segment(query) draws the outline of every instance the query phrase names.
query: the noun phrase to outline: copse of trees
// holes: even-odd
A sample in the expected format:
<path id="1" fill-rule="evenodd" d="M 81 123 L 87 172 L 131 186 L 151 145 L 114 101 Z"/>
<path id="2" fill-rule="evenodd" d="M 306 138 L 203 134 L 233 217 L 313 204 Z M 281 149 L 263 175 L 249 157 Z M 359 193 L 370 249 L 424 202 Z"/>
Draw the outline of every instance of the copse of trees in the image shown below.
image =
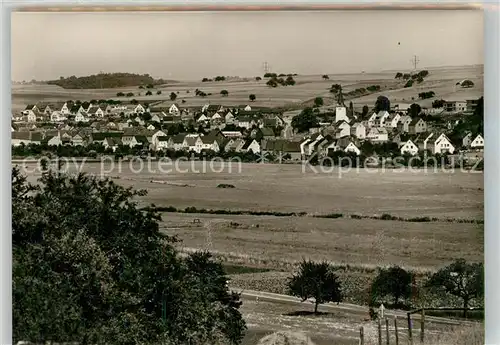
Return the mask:
<path id="1" fill-rule="evenodd" d="M 395 79 L 399 79 L 403 78 L 403 74 L 401 72 L 397 72 L 395 76 Z"/>
<path id="2" fill-rule="evenodd" d="M 310 298 L 314 298 L 314 313 L 318 313 L 318 305 L 329 302 L 336 302 L 338 303 L 342 301 L 341 284 L 338 277 L 333 271 L 332 267 L 327 262 L 316 263 L 312 261 L 307 261 L 303 260 L 300 265 L 299 270 L 288 282 L 288 286 L 289 294 L 301 298 L 303 302 Z"/>
<path id="3" fill-rule="evenodd" d="M 429 91 L 425 92 L 422 92 L 418 94 L 418 96 L 420 99 L 424 99 L 433 98 L 435 96 L 435 92 L 433 91 Z"/>
<path id="4" fill-rule="evenodd" d="M 368 86 L 366 89 L 371 92 L 375 92 L 380 90 L 381 89 L 380 85 L 370 85 L 372 86 Z"/>
<path id="5" fill-rule="evenodd" d="M 171 92 L 169 97 L 171 101 L 175 101 L 177 98 L 177 94 L 173 92 Z"/>
<path id="6" fill-rule="evenodd" d="M 174 246 L 175 239 L 159 232 L 160 215 L 149 208 L 139 209 L 136 199 L 146 193 L 119 186 L 109 179 L 103 180 L 83 174 L 71 176 L 60 171 L 48 171 L 43 174 L 37 187 L 30 185 L 18 169 L 12 170 L 13 321 L 14 341 L 24 340 L 35 343 L 47 342 L 92 344 L 113 342 L 119 344 L 144 343 L 193 344 L 240 344 L 246 324 L 238 310 L 240 303 L 238 295 L 229 291 L 222 266 L 207 253 L 194 253 L 185 258 L 180 256 Z"/>
<path id="7" fill-rule="evenodd" d="M 229 93 L 227 90 L 221 90 L 220 93 L 222 96 L 227 97 Z"/>
<path id="8" fill-rule="evenodd" d="M 413 80 L 410 79 L 405 83 L 404 88 L 412 87 L 413 85 Z"/>
<path id="9" fill-rule="evenodd" d="M 442 99 L 438 99 L 440 100 L 434 100 L 432 103 L 432 108 L 442 108 L 444 105 L 445 101 Z"/>
<path id="10" fill-rule="evenodd" d="M 263 79 L 259 76 L 258 76 L 254 79 L 257 81 L 259 81 Z"/>
<path id="11" fill-rule="evenodd" d="M 276 78 L 279 76 L 275 73 L 268 73 L 270 72 L 264 74 L 264 78 Z"/>
<path id="12" fill-rule="evenodd" d="M 61 77 L 57 80 L 47 81 L 47 84 L 60 86 L 65 89 L 92 89 L 109 88 L 128 87 L 147 84 L 152 85 L 159 85 L 167 83 L 162 79 L 154 79 L 148 74 L 141 75 L 130 73 L 104 73 L 100 74 L 80 77 L 72 76 L 67 78 Z"/>
<path id="13" fill-rule="evenodd" d="M 341 89 L 341 85 L 339 84 L 333 84 L 330 88 L 329 92 L 330 91 L 332 93 L 339 93 L 337 92 Z"/>
<path id="14" fill-rule="evenodd" d="M 301 113 L 293 117 L 291 123 L 292 127 L 300 133 L 309 131 L 310 128 L 316 127 L 320 124 L 317 117 L 313 112 L 312 108 L 305 108 Z"/>
<path id="15" fill-rule="evenodd" d="M 326 74 L 325 73 L 322 77 L 323 80 L 329 80 L 329 76 Z"/>
<path id="16" fill-rule="evenodd" d="M 148 90 L 145 95 L 148 96 L 152 95 L 152 92 L 149 90 Z"/>

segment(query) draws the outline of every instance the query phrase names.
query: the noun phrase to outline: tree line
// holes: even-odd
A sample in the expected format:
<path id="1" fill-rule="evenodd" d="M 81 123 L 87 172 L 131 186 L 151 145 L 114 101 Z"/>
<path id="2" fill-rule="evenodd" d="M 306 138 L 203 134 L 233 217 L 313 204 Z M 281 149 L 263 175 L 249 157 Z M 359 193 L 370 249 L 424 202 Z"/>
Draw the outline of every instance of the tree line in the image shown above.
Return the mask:
<path id="1" fill-rule="evenodd" d="M 424 282 L 423 287 L 428 288 L 436 294 L 444 293 L 458 298 L 462 303 L 464 317 L 471 303 L 483 304 L 484 290 L 484 263 L 469 263 L 463 259 L 459 259 L 431 275 Z M 339 277 L 335 272 L 335 268 L 326 262 L 314 262 L 310 260 L 303 260 L 300 264 L 298 270 L 288 281 L 288 291 L 290 295 L 300 297 L 303 302 L 310 299 L 314 300 L 314 313 L 318 313 L 318 306 L 323 303 L 334 302 L 338 303 L 343 302 L 342 283 Z M 371 284 L 368 304 L 372 308 L 381 303 L 396 308 L 406 308 L 411 307 L 411 298 L 417 287 L 415 273 L 395 265 L 387 268 L 379 268 L 377 275 Z"/>

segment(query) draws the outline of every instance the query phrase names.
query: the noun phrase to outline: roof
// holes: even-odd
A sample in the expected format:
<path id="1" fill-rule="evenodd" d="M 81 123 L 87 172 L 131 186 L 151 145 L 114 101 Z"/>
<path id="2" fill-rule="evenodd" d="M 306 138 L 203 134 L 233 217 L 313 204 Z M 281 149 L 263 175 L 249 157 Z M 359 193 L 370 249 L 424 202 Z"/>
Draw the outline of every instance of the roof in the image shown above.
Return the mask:
<path id="1" fill-rule="evenodd" d="M 272 128 L 266 127 L 264 127 L 260 129 L 261 132 L 263 136 L 266 136 L 275 137 L 275 134 Z"/>
<path id="2" fill-rule="evenodd" d="M 123 136 L 123 132 L 99 132 L 95 133 L 92 133 L 91 136 L 92 136 L 92 140 L 96 140 L 99 141 L 104 140 L 109 137 L 120 138 Z"/>
<path id="3" fill-rule="evenodd" d="M 31 110 L 36 106 L 34 104 L 30 104 L 26 106 L 25 110 Z"/>
<path id="4" fill-rule="evenodd" d="M 173 143 L 178 144 L 182 144 L 184 140 L 184 138 L 187 136 L 184 134 L 178 134 L 176 135 L 171 137 L 171 138 L 173 142 Z"/>
<path id="5" fill-rule="evenodd" d="M 13 139 L 31 141 L 41 142 L 42 140 L 42 133 L 38 132 L 26 131 L 15 131 L 11 133 L 11 138 Z"/>
<path id="6" fill-rule="evenodd" d="M 188 146 L 195 146 L 196 142 L 200 137 L 198 136 L 194 137 L 190 137 L 186 136 L 184 139 L 186 142 Z"/>
<path id="7" fill-rule="evenodd" d="M 121 138 L 113 137 L 107 137 L 103 140 L 110 146 L 114 146 L 121 145 L 122 143 Z"/>
<path id="8" fill-rule="evenodd" d="M 158 136 L 157 139 L 159 142 L 165 142 L 169 140 L 170 138 L 170 136 Z"/>
<path id="9" fill-rule="evenodd" d="M 141 143 L 146 144 L 150 142 L 148 141 L 146 136 L 142 135 L 139 135 L 135 136 L 136 141 Z"/>
<path id="10" fill-rule="evenodd" d="M 416 117 L 412 119 L 409 125 L 412 126 L 416 125 L 420 120 L 424 121 L 425 122 L 422 118 Z"/>

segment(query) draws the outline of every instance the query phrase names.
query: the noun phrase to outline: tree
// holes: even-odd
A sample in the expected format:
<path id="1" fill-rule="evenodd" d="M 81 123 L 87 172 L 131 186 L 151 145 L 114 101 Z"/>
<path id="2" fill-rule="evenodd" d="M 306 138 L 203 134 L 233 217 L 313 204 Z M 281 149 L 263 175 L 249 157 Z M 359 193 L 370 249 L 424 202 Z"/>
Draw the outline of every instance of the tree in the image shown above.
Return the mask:
<path id="1" fill-rule="evenodd" d="M 175 101 L 177 97 L 177 94 L 173 92 L 171 92 L 170 95 L 170 99 L 171 101 Z"/>
<path id="2" fill-rule="evenodd" d="M 202 82 L 208 82 L 209 80 L 209 79 L 205 77 L 205 78 L 202 79 Z"/>
<path id="3" fill-rule="evenodd" d="M 295 85 L 296 82 L 295 81 L 293 77 L 292 76 L 288 76 L 285 81 L 284 84 L 287 85 L 293 85 L 291 86 Z"/>
<path id="4" fill-rule="evenodd" d="M 161 89 L 160 91 L 159 89 L 156 93 L 157 95 L 161 95 L 162 93 Z"/>
<path id="5" fill-rule="evenodd" d="M 418 75 L 419 77 L 424 78 L 429 75 L 429 74 L 428 70 L 423 70 L 419 72 Z"/>
<path id="6" fill-rule="evenodd" d="M 371 297 L 373 302 L 378 298 L 383 298 L 389 295 L 393 297 L 393 302 L 396 307 L 398 305 L 401 298 L 407 299 L 411 296 L 412 288 L 412 277 L 411 273 L 398 266 L 393 266 L 386 269 L 380 269 L 378 274 L 371 286 Z"/>
<path id="7" fill-rule="evenodd" d="M 271 87 L 277 87 L 278 85 L 277 81 L 275 80 L 277 79 L 272 78 L 270 79 L 266 82 L 266 86 L 267 85 Z"/>
<path id="8" fill-rule="evenodd" d="M 13 328 L 15 341 L 93 344 L 111 342 L 124 345 L 139 343 L 198 344 L 240 344 L 245 326 L 239 311 L 239 296 L 227 289 L 225 275 L 221 266 L 206 253 L 194 253 L 185 258 L 179 256 L 174 246 L 176 239 L 160 233 L 158 222 L 161 216 L 150 208 L 139 208 L 136 197 L 145 196 L 145 192 L 119 186 L 109 179 L 104 180 L 83 174 L 69 175 L 61 171 L 44 172 L 37 186 L 30 185 L 18 169 L 12 170 Z"/>
<path id="9" fill-rule="evenodd" d="M 362 109 L 362 119 L 365 119 L 369 111 L 369 107 L 366 105 L 364 105 Z"/>
<path id="10" fill-rule="evenodd" d="M 255 94 L 250 94 L 249 96 L 249 100 L 253 102 L 253 100 L 254 102 L 256 98 Z"/>
<path id="11" fill-rule="evenodd" d="M 449 265 L 443 268 L 434 274 L 428 281 L 426 286 L 441 289 L 452 295 L 462 299 L 464 311 L 463 315 L 466 316 L 467 309 L 471 300 L 482 298 L 484 295 L 484 268 L 483 263 L 468 263 L 463 259 L 459 259 Z"/>
<path id="12" fill-rule="evenodd" d="M 403 74 L 401 72 L 397 72 L 395 78 L 395 79 L 399 79 L 403 78 Z"/>
<path id="13" fill-rule="evenodd" d="M 413 118 L 418 116 L 421 112 L 421 107 L 419 104 L 413 103 L 413 105 L 412 103 L 408 109 L 408 112 L 409 116 Z"/>
<path id="14" fill-rule="evenodd" d="M 126 95 L 122 92 L 119 92 L 115 95 L 118 97 L 123 97 Z"/>
<path id="15" fill-rule="evenodd" d="M 131 92 L 130 92 L 126 94 L 126 97 L 130 98 L 128 97 L 132 97 L 135 95 Z"/>
<path id="16" fill-rule="evenodd" d="M 405 80 L 409 80 L 411 78 L 411 74 L 407 73 L 403 74 L 403 79 Z"/>
<path id="17" fill-rule="evenodd" d="M 349 114 L 350 116 L 354 116 L 354 110 L 352 101 L 350 101 L 349 104 L 349 109 L 348 107 Z"/>
<path id="18" fill-rule="evenodd" d="M 327 302 L 336 302 L 338 303 L 342 301 L 341 284 L 338 278 L 333 272 L 332 267 L 326 262 L 317 263 L 305 260 L 301 262 L 298 273 L 291 278 L 288 283 L 289 295 L 301 297 L 303 302 L 310 298 L 314 298 L 314 313 L 317 313 L 318 305 Z"/>
<path id="19" fill-rule="evenodd" d="M 390 102 L 388 98 L 384 96 L 378 96 L 376 101 L 374 110 L 377 114 L 380 111 L 390 111 Z"/>
<path id="20" fill-rule="evenodd" d="M 326 74 L 325 74 L 322 76 L 323 80 L 328 80 L 329 78 L 330 77 Z"/>
<path id="21" fill-rule="evenodd" d="M 298 131 L 299 132 L 304 132 L 309 131 L 310 128 L 316 127 L 320 124 L 315 114 L 313 113 L 312 108 L 305 108 L 301 113 L 293 117 L 291 123 L 292 127 Z"/>
<path id="22" fill-rule="evenodd" d="M 405 83 L 404 88 L 412 87 L 413 83 L 413 80 L 409 79 L 411 80 L 409 80 Z"/>
<path id="23" fill-rule="evenodd" d="M 254 79 L 257 81 L 263 80 L 262 79 L 262 78 L 258 76 Z"/>
<path id="24" fill-rule="evenodd" d="M 445 101 L 441 99 L 437 100 L 434 100 L 432 103 L 432 108 L 442 108 L 444 105 Z"/>
<path id="25" fill-rule="evenodd" d="M 463 82 L 462 80 L 461 87 L 466 88 L 470 88 L 474 86 L 474 83 L 470 80 L 464 80 Z"/>
<path id="26" fill-rule="evenodd" d="M 317 97 L 314 99 L 314 103 L 316 107 L 319 107 L 323 105 L 323 98 L 321 97 Z"/>
<path id="27" fill-rule="evenodd" d="M 144 94 L 147 96 L 151 96 L 152 94 L 153 93 L 149 90 Z"/>
<path id="28" fill-rule="evenodd" d="M 221 90 L 220 93 L 222 96 L 227 97 L 229 93 L 228 92 L 227 90 Z"/>
<path id="29" fill-rule="evenodd" d="M 341 89 L 341 85 L 339 84 L 333 84 L 330 89 L 330 92 L 333 93 L 339 93 L 337 92 Z"/>

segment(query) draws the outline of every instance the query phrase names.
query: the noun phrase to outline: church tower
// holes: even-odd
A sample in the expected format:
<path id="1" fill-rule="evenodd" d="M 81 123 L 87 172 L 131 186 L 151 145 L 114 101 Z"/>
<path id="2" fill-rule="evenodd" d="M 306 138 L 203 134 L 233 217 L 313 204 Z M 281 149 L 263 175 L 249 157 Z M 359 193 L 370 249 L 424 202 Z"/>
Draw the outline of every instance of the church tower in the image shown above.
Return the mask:
<path id="1" fill-rule="evenodd" d="M 338 122 L 343 120 L 349 123 L 349 119 L 347 115 L 347 111 L 346 107 L 344 103 L 343 95 L 342 91 L 342 87 L 340 87 L 337 96 L 337 105 L 335 111 L 335 123 L 339 123 Z"/>

